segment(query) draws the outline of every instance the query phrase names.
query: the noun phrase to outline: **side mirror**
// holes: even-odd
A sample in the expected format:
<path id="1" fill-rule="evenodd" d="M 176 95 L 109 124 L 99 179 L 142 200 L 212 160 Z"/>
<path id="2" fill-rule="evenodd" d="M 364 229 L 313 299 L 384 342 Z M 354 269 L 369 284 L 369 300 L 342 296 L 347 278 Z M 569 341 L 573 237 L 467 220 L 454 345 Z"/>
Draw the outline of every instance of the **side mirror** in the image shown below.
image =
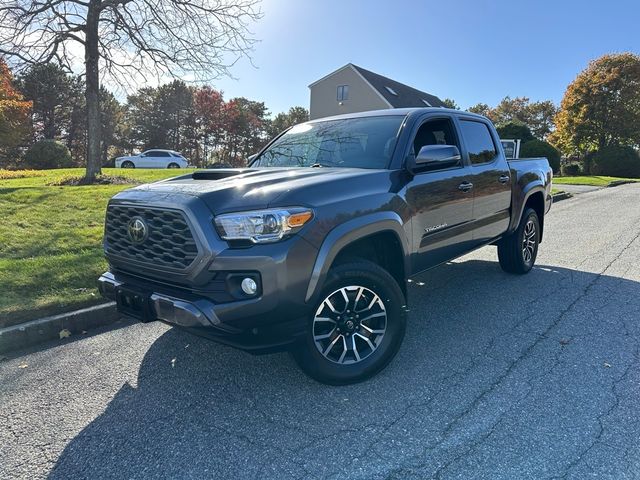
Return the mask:
<path id="1" fill-rule="evenodd" d="M 411 156 L 407 161 L 407 169 L 413 173 L 419 170 L 431 170 L 448 168 L 458 165 L 461 160 L 461 156 L 457 146 L 449 145 L 427 145 L 422 147 L 416 157 Z"/>

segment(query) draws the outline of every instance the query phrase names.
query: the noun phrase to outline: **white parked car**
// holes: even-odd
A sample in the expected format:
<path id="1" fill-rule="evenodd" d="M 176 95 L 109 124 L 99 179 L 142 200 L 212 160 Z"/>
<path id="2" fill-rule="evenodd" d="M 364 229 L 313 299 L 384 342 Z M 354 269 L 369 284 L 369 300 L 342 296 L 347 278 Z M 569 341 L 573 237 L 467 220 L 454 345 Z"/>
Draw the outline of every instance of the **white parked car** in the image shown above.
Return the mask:
<path id="1" fill-rule="evenodd" d="M 148 150 L 137 155 L 121 157 L 116 158 L 115 163 L 116 168 L 186 168 L 189 162 L 180 154 L 174 151 L 168 150 L 155 149 L 153 150 Z"/>

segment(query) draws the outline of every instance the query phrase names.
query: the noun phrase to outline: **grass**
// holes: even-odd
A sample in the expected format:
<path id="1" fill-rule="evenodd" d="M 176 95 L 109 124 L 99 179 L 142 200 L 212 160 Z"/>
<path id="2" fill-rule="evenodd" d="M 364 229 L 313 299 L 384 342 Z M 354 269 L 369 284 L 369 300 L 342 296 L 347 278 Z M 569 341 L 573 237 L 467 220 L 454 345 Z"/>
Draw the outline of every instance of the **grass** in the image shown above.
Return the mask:
<path id="1" fill-rule="evenodd" d="M 554 176 L 553 180 L 553 184 L 577 185 L 602 186 L 605 187 L 610 185 L 615 182 L 624 181 L 629 181 L 638 182 L 640 179 L 633 179 L 617 177 L 605 176 Z"/>
<path id="2" fill-rule="evenodd" d="M 104 175 L 124 175 L 130 179 L 131 184 L 75 186 L 53 186 L 63 179 L 83 175 L 83 169 L 62 169 L 58 170 L 11 172 L 0 170 L 0 210 L 2 214 L 0 222 L 0 327 L 20 323 L 28 320 L 102 302 L 96 287 L 96 279 L 106 268 L 101 246 L 105 208 L 109 198 L 118 192 L 134 185 L 169 178 L 192 170 L 135 170 L 103 169 Z"/>

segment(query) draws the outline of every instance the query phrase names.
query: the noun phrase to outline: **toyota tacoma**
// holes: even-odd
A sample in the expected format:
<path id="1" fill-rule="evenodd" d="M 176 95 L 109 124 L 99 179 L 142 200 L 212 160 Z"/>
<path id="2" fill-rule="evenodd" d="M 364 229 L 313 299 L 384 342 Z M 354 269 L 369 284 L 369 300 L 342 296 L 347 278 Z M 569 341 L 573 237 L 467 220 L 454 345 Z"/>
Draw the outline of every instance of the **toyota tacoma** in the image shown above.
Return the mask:
<path id="1" fill-rule="evenodd" d="M 363 380 L 382 370 L 399 350 L 405 332 L 408 280 L 415 275 L 485 245 L 496 245 L 500 267 L 508 273 L 525 274 L 532 269 L 543 236 L 545 215 L 551 207 L 552 172 L 546 158 L 507 160 L 495 128 L 488 119 L 471 113 L 439 108 L 416 108 L 366 112 L 310 121 L 290 128 L 271 141 L 246 168 L 203 170 L 124 191 L 111 198 L 106 211 L 104 246 L 110 269 L 98 279 L 102 295 L 116 301 L 119 312 L 146 322 L 158 320 L 245 351 L 260 353 L 288 349 L 305 373 L 324 383 L 345 384 Z"/>

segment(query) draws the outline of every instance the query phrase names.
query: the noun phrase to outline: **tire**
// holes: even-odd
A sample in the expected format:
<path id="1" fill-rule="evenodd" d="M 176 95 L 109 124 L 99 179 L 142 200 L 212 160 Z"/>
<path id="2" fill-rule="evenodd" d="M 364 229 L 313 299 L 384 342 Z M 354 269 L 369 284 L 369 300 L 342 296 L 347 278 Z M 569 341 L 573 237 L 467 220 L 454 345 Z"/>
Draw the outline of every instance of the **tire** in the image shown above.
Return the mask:
<path id="1" fill-rule="evenodd" d="M 534 265 L 537 255 L 540 236 L 540 222 L 537 214 L 535 210 L 530 208 L 526 209 L 516 230 L 510 235 L 501 240 L 498 245 L 498 256 L 500 265 L 503 270 L 508 273 L 519 274 L 525 274 L 529 272 Z"/>
<path id="2" fill-rule="evenodd" d="M 121 168 L 135 168 L 135 164 L 133 162 L 129 161 L 126 161 L 121 164 Z"/>
<path id="3" fill-rule="evenodd" d="M 181 167 L 176 163 L 173 162 L 169 164 L 167 168 L 172 169 L 178 169 Z"/>
<path id="4" fill-rule="evenodd" d="M 404 337 L 406 325 L 405 297 L 395 279 L 384 269 L 372 262 L 359 260 L 337 266 L 330 270 L 318 301 L 308 321 L 304 337 L 291 351 L 292 356 L 305 373 L 319 382 L 334 385 L 344 385 L 363 381 L 379 372 L 391 361 L 398 351 Z"/>

